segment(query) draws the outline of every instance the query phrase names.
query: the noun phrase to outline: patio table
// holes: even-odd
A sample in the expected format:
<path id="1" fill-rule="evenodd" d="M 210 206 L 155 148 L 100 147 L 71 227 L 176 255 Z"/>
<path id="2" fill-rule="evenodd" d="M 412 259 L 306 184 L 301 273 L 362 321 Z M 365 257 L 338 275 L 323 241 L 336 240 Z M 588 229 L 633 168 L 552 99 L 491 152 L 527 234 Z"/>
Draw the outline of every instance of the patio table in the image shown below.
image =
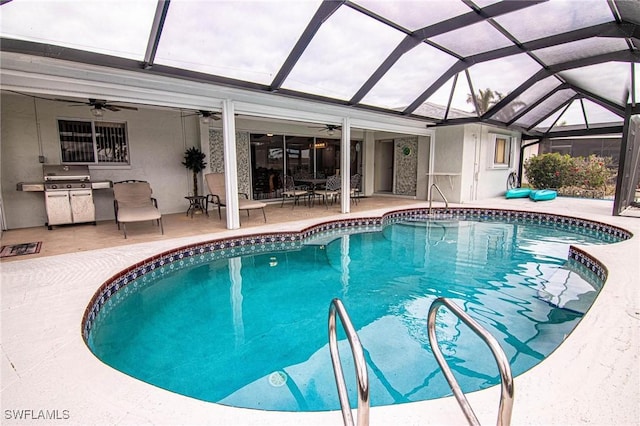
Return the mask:
<path id="1" fill-rule="evenodd" d="M 188 196 L 184 197 L 189 201 L 190 204 L 186 213 L 188 217 L 190 213 L 192 219 L 195 212 L 204 212 L 208 217 L 208 212 L 206 200 L 206 196 Z"/>
<path id="2" fill-rule="evenodd" d="M 313 199 L 311 200 L 315 200 L 316 196 L 315 190 L 320 186 L 326 184 L 327 180 L 326 178 L 295 178 L 295 181 L 309 184 L 310 189 L 310 193 L 309 196 Z M 312 206 L 311 202 L 310 204 L 310 208 Z"/>

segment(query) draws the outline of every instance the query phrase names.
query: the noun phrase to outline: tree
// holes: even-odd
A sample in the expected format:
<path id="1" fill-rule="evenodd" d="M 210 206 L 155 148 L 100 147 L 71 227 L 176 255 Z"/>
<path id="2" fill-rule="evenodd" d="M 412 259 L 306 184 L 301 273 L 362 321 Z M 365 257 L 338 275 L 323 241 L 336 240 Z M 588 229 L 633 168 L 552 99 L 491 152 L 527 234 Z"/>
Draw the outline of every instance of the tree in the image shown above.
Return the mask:
<path id="1" fill-rule="evenodd" d="M 488 88 L 483 91 L 481 88 L 476 96 L 477 102 L 477 112 L 479 116 L 485 113 L 492 107 L 500 101 L 503 97 L 505 96 L 501 93 Z M 468 94 L 467 103 L 471 103 L 475 106 L 473 94 Z"/>
<path id="2" fill-rule="evenodd" d="M 195 147 L 191 147 L 185 151 L 184 156 L 184 160 L 182 163 L 187 169 L 192 171 L 193 177 L 194 196 L 198 196 L 198 189 L 197 174 L 201 171 L 206 167 L 206 163 L 204 160 L 206 155 L 197 148 Z"/>

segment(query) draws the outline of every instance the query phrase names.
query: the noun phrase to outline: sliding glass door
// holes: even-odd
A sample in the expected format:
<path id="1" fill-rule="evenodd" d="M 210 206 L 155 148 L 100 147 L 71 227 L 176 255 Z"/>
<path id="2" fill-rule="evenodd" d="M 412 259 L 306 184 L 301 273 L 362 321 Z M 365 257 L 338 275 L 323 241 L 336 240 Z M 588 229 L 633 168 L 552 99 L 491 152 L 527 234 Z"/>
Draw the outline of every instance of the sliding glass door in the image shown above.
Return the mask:
<path id="1" fill-rule="evenodd" d="M 250 138 L 251 150 L 252 178 L 252 188 L 254 199 L 264 199 L 277 198 L 281 196 L 281 184 L 283 176 L 284 165 L 283 161 L 284 155 L 284 135 L 252 134 Z"/>
<path id="2" fill-rule="evenodd" d="M 255 199 L 276 199 L 282 197 L 282 190 L 285 174 L 301 179 L 306 178 L 323 178 L 340 173 L 340 140 L 336 139 L 268 134 L 250 134 L 253 195 Z M 360 141 L 351 141 L 351 166 L 350 175 L 361 172 Z"/>

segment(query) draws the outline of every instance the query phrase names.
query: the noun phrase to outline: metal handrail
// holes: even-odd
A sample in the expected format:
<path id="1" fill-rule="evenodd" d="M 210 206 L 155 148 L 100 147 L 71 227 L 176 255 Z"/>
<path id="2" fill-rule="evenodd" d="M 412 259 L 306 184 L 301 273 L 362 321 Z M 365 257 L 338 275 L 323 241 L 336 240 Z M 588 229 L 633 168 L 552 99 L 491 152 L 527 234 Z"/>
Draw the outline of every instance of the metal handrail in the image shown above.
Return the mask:
<path id="1" fill-rule="evenodd" d="M 432 209 L 433 193 L 432 189 L 435 187 L 438 192 L 444 201 L 445 203 L 445 208 L 449 209 L 448 208 L 448 202 L 446 198 L 436 183 L 433 183 L 430 188 L 429 205 L 429 214 L 431 214 Z"/>
<path id="2" fill-rule="evenodd" d="M 509 362 L 504 352 L 496 339 L 452 301 L 442 297 L 436 299 L 430 307 L 428 317 L 428 337 L 434 355 L 444 374 L 446 379 L 469 423 L 473 425 L 480 425 L 478 420 L 447 363 L 438 345 L 435 329 L 437 311 L 442 305 L 450 310 L 469 327 L 489 346 L 497 363 L 501 380 L 501 395 L 497 421 L 497 426 L 510 426 L 514 394 L 514 384 Z"/>
<path id="3" fill-rule="evenodd" d="M 362 347 L 354 327 L 341 301 L 337 298 L 332 300 L 330 305 L 328 323 L 330 350 L 335 378 L 341 407 L 344 425 L 354 426 L 350 404 L 340 358 L 337 342 L 336 317 L 336 311 L 339 316 L 349 341 L 354 361 L 358 391 L 357 426 L 367 426 L 369 423 L 369 407 L 370 403 L 369 394 L 369 385 L 366 364 Z"/>

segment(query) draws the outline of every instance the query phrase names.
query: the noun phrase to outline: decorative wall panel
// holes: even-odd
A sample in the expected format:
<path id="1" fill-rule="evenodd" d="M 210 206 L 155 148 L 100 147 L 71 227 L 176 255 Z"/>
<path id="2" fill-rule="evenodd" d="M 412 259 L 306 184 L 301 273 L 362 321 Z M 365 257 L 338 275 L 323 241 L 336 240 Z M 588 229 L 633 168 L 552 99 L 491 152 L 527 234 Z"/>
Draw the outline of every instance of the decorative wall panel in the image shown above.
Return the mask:
<path id="1" fill-rule="evenodd" d="M 417 137 L 408 137 L 404 138 L 395 139 L 395 164 L 396 182 L 395 193 L 401 195 L 416 195 L 417 181 L 417 153 L 418 141 Z"/>
<path id="2" fill-rule="evenodd" d="M 249 132 L 236 132 L 236 147 L 238 174 L 238 191 L 241 193 L 251 194 L 250 152 L 249 148 L 250 144 Z M 218 129 L 209 129 L 209 164 L 211 172 L 216 173 L 225 173 L 224 163 L 223 132 Z"/>

